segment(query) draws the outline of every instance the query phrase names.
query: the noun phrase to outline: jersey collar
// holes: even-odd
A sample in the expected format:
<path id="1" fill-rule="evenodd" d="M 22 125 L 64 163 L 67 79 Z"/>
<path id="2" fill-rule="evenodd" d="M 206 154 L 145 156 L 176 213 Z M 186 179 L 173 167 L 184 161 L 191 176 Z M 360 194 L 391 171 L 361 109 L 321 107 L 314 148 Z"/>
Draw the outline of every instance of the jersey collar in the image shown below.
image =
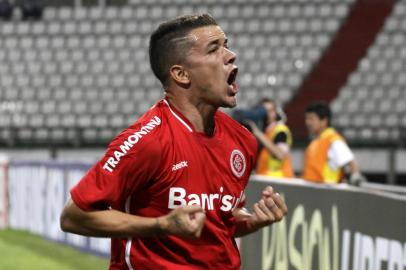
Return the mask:
<path id="1" fill-rule="evenodd" d="M 169 103 L 166 99 L 163 99 L 164 104 L 168 107 L 171 113 L 180 123 L 186 127 L 188 131 L 192 133 L 193 132 L 193 128 L 191 126 L 188 122 L 188 120 L 184 118 L 184 116 L 180 114 L 180 113 L 176 111 L 176 109 L 171 107 Z"/>
<path id="2" fill-rule="evenodd" d="M 192 133 L 199 135 L 203 137 L 209 138 L 213 138 L 218 133 L 217 124 L 215 124 L 215 126 L 214 131 L 212 136 L 209 136 L 202 132 L 197 132 L 187 118 L 183 116 L 180 112 L 175 109 L 177 108 L 172 107 L 166 99 L 164 97 L 163 102 L 168 108 L 173 116 L 183 125 L 184 125 L 189 132 Z"/>

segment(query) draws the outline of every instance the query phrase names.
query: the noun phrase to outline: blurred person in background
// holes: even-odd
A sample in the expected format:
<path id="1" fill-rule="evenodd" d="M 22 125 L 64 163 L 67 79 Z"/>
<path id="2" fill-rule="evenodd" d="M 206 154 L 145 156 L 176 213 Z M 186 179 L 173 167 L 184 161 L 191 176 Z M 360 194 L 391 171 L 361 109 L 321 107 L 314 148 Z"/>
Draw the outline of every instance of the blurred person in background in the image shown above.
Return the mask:
<path id="1" fill-rule="evenodd" d="M 244 190 L 256 160 L 257 143 L 253 135 L 234 120 L 217 108 L 222 107 L 235 108 L 238 88 L 235 82 L 238 70 L 235 64 L 236 54 L 229 49 L 226 35 L 211 16 L 205 14 L 179 17 L 163 23 L 155 30 L 150 39 L 149 51 L 152 70 L 161 83 L 165 91 L 165 98 L 159 101 L 135 123 L 121 133 L 111 142 L 104 157 L 96 163 L 71 191 L 71 196 L 61 215 L 61 227 L 65 231 L 88 236 L 112 237 L 110 269 L 240 269 L 240 256 L 234 237 L 243 236 L 282 219 L 287 214 L 287 207 L 282 197 L 269 186 L 262 190 L 261 199 L 253 205 L 251 214 L 244 207 L 245 201 Z"/>
<path id="2" fill-rule="evenodd" d="M 350 149 L 345 140 L 331 125 L 332 114 L 328 104 L 321 102 L 314 102 L 307 107 L 305 113 L 305 123 L 312 140 L 305 151 L 304 158 L 304 162 L 302 178 L 309 181 L 323 183 L 333 183 L 348 182 L 354 185 L 360 185 L 360 183 L 366 181 L 365 177 L 361 173 L 353 153 Z"/>
<path id="3" fill-rule="evenodd" d="M 14 6 L 10 1 L 6 0 L 0 0 L 0 19 L 9 20 L 12 18 L 13 14 Z"/>
<path id="4" fill-rule="evenodd" d="M 254 121 L 248 121 L 251 131 L 261 144 L 262 148 L 259 154 L 256 167 L 256 174 L 280 178 L 292 178 L 294 175 L 290 152 L 292 145 L 292 138 L 291 131 L 285 123 L 286 121 L 286 116 L 280 107 L 278 107 L 272 99 L 264 98 L 259 103 L 259 105 L 264 107 L 267 112 L 264 125 L 265 133 L 256 125 Z"/>
<path id="5" fill-rule="evenodd" d="M 22 13 L 22 19 L 25 20 L 40 20 L 42 17 L 44 10 L 44 5 L 43 0 L 23 0 L 21 1 L 20 2 L 20 6 Z"/>

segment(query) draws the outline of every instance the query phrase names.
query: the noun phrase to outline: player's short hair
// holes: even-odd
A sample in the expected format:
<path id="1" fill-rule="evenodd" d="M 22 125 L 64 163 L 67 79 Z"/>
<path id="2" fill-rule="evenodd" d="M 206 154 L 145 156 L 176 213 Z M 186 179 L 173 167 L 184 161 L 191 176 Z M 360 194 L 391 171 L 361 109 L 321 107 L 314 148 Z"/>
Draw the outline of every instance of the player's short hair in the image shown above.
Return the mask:
<path id="1" fill-rule="evenodd" d="M 190 39 L 185 38 L 191 31 L 197 28 L 213 25 L 218 25 L 216 21 L 208 14 L 200 14 L 198 15 L 184 15 L 171 20 L 166 21 L 160 24 L 156 30 L 151 35 L 149 43 L 149 55 L 151 68 L 156 77 L 160 80 L 163 86 L 167 86 L 169 79 L 169 70 L 172 65 L 177 64 L 183 64 L 186 54 L 193 44 Z"/>
<path id="2" fill-rule="evenodd" d="M 330 127 L 332 117 L 332 113 L 329 106 L 326 102 L 322 101 L 316 101 L 307 106 L 305 113 L 313 113 L 317 115 L 319 119 L 327 119 L 328 124 Z"/>
<path id="3" fill-rule="evenodd" d="M 271 103 L 274 105 L 276 113 L 276 121 L 281 121 L 285 123 L 287 122 L 287 118 L 286 114 L 283 109 L 274 99 L 266 97 L 264 97 L 260 99 L 257 105 L 258 106 L 260 106 L 266 103 Z"/>

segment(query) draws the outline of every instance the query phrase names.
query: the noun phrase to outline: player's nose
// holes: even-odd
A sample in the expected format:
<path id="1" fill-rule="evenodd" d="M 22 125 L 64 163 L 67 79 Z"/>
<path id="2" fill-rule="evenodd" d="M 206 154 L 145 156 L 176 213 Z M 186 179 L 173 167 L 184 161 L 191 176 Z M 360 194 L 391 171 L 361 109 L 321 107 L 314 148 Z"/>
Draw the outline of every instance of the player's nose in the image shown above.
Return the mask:
<path id="1" fill-rule="evenodd" d="M 237 57 L 236 53 L 231 50 L 228 48 L 224 48 L 225 50 L 225 64 L 230 64 L 234 63 Z"/>

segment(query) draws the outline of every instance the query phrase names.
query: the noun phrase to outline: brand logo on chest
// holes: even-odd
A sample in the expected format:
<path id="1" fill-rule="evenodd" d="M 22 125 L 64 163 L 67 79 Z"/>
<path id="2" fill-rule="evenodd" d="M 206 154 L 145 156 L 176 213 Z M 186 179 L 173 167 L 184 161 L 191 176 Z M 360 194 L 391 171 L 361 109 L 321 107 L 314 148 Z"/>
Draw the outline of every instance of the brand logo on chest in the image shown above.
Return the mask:
<path id="1" fill-rule="evenodd" d="M 172 171 L 174 171 L 178 170 L 182 168 L 188 167 L 188 162 L 186 161 L 182 161 L 178 163 L 173 165 L 172 167 Z"/>
<path id="2" fill-rule="evenodd" d="M 168 209 L 174 209 L 181 206 L 192 205 L 199 205 L 205 210 L 214 210 L 218 208 L 222 211 L 227 212 L 232 210 L 239 206 L 240 202 L 245 201 L 245 196 L 243 191 L 240 191 L 240 195 L 238 197 L 232 194 L 223 194 L 224 190 L 221 186 L 218 193 L 189 193 L 185 188 L 179 187 L 171 187 L 169 191 Z"/>
<path id="3" fill-rule="evenodd" d="M 244 156 L 240 150 L 239 150 L 236 149 L 232 151 L 230 157 L 230 166 L 232 171 L 234 175 L 240 178 L 244 173 L 246 169 L 246 160 Z"/>

